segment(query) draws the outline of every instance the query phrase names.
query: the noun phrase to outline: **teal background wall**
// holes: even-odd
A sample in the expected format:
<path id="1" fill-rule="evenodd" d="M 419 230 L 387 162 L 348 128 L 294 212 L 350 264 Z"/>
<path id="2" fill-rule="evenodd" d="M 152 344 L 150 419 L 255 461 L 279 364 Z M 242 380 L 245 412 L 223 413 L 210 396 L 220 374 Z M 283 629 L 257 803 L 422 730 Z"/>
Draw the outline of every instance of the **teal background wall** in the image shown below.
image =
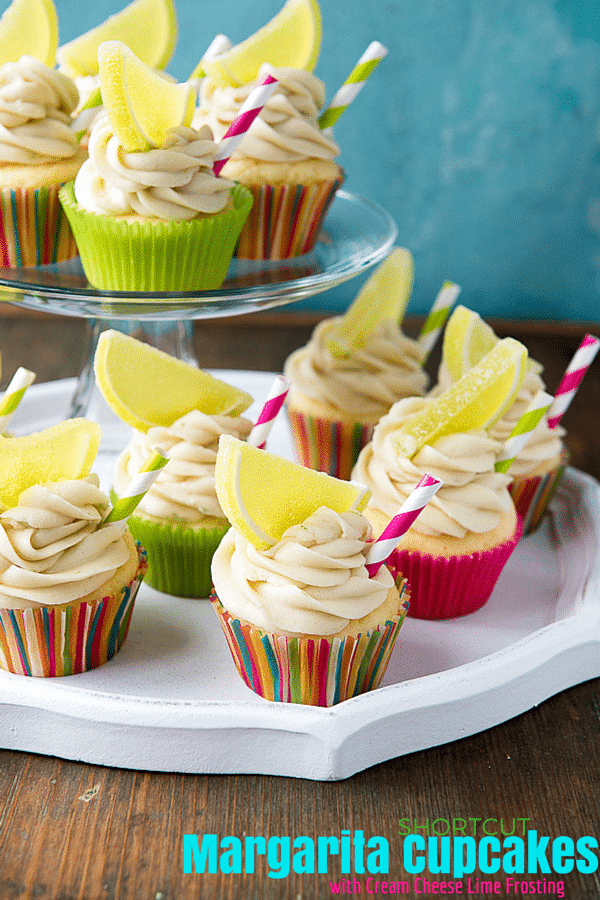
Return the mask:
<path id="1" fill-rule="evenodd" d="M 316 74 L 325 81 L 330 98 L 371 40 L 379 39 L 390 52 L 335 129 L 347 175 L 346 188 L 384 205 L 399 223 L 399 242 L 411 249 L 416 259 L 416 281 L 408 313 L 425 313 L 444 278 L 454 279 L 463 287 L 462 301 L 488 316 L 600 321 L 600 2 L 593 0 L 327 0 L 321 0 L 324 39 Z M 283 0 L 176 0 L 181 33 L 169 72 L 185 80 L 216 33 L 222 32 L 238 43 L 278 12 Z M 81 4 L 81 0 L 56 0 L 63 44 L 126 5 L 116 0 Z M 354 281 L 305 302 L 301 308 L 345 308 L 361 282 Z"/>

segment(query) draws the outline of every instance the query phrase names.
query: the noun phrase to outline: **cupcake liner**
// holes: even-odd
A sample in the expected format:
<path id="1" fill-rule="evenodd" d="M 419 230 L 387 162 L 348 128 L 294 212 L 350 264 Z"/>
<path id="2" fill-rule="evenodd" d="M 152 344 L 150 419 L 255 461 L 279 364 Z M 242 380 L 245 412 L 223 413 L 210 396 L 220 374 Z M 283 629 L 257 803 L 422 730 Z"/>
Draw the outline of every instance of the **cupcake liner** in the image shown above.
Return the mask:
<path id="1" fill-rule="evenodd" d="M 374 429 L 373 425 L 330 420 L 322 417 L 313 416 L 288 407 L 288 413 L 295 450 L 299 462 L 306 467 L 327 473 L 340 479 L 350 480 L 352 471 L 361 450 L 370 440 Z"/>
<path id="2" fill-rule="evenodd" d="M 253 205 L 247 220 L 241 232 L 236 252 L 238 258 L 281 260 L 302 255 L 310 252 L 316 244 L 325 217 L 338 189 L 343 182 L 343 177 L 332 180 L 322 181 L 307 185 L 299 184 L 269 185 L 247 185 L 253 196 Z"/>
<path id="3" fill-rule="evenodd" d="M 213 556 L 222 538 L 229 528 L 229 522 L 222 527 L 204 528 L 196 526 L 172 525 L 152 522 L 132 515 L 128 520 L 129 530 L 134 538 L 143 544 L 148 554 L 148 570 L 144 581 L 154 588 L 170 595 L 192 598 L 209 598 L 212 584 L 210 569 Z"/>
<path id="4" fill-rule="evenodd" d="M 410 616 L 415 618 L 440 620 L 463 616 L 482 608 L 488 600 L 504 567 L 522 535 L 522 520 L 517 516 L 517 526 L 512 538 L 493 548 L 468 555 L 445 558 L 424 555 L 414 551 L 399 549 L 394 550 L 389 561 L 407 577 L 411 593 Z"/>
<path id="5" fill-rule="evenodd" d="M 230 616 L 213 589 L 211 601 L 218 617 L 239 675 L 249 688 L 267 700 L 328 707 L 378 687 L 384 674 L 409 605 L 406 579 L 394 571 L 401 600 L 398 614 L 377 627 L 359 635 L 340 638 L 293 638 L 266 632 L 250 623 Z"/>
<path id="6" fill-rule="evenodd" d="M 90 284 L 101 290 L 122 291 L 177 292 L 217 289 L 224 281 L 240 231 L 247 217 L 252 201 L 250 192 L 236 184 L 231 191 L 234 208 L 214 215 L 185 221 L 133 220 L 101 215 L 84 210 L 75 200 L 72 181 L 60 190 L 60 198 L 74 233 L 85 274 Z"/>
<path id="7" fill-rule="evenodd" d="M 139 565 L 135 578 L 115 594 L 92 602 L 83 601 L 59 606 L 50 606 L 33 609 L 0 609 L 0 667 L 15 674 L 42 677 L 55 677 L 80 673 L 94 669 L 111 659 L 121 648 L 127 636 L 137 593 L 147 568 L 146 551 L 138 544 Z"/>
<path id="8" fill-rule="evenodd" d="M 0 190 L 0 264 L 6 268 L 30 267 L 60 262 L 77 256 L 77 246 L 68 221 L 59 200 L 60 185 L 52 185 L 35 189 L 29 188 L 10 189 L 5 187 Z"/>
<path id="9" fill-rule="evenodd" d="M 566 449 L 561 454 L 560 463 L 556 468 L 544 475 L 527 478 L 521 477 L 515 477 L 509 488 L 516 509 L 523 520 L 523 534 L 528 535 L 534 532 L 539 526 L 547 510 L 549 504 L 568 464 L 570 455 Z"/>

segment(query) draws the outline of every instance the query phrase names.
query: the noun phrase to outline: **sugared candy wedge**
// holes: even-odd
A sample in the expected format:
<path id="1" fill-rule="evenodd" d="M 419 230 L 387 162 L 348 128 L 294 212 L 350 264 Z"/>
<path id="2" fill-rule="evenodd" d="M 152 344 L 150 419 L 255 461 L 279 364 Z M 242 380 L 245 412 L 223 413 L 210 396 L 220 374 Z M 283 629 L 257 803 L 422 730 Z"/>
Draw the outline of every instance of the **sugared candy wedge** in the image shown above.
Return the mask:
<path id="1" fill-rule="evenodd" d="M 275 544 L 289 527 L 301 523 L 322 505 L 338 512 L 361 511 L 366 505 L 371 494 L 366 487 L 352 482 L 342 481 L 325 474 L 301 466 L 225 434 L 220 437 L 215 470 L 215 489 L 222 509 L 231 524 L 257 548 L 263 550 Z"/>
<path id="2" fill-rule="evenodd" d="M 23 55 L 29 55 L 41 61 L 50 68 L 54 67 L 58 41 L 58 20 L 55 6 L 52 0 L 13 0 L 0 19 L 0 65 L 16 61 Z"/>
<path id="3" fill-rule="evenodd" d="M 174 51 L 178 32 L 176 12 L 173 0 L 134 0 L 129 5 L 94 28 L 58 48 L 56 54 L 57 62 L 73 76 L 93 75 L 98 73 L 98 50 L 101 43 L 111 40 L 119 40 L 125 43 L 137 57 L 149 66 L 158 69 L 163 69 L 168 63 Z"/>
<path id="4" fill-rule="evenodd" d="M 337 325 L 328 333 L 327 344 L 331 353 L 338 358 L 346 358 L 351 350 L 362 347 L 370 334 L 380 323 L 390 320 L 400 323 L 404 315 L 413 286 L 414 264 L 412 255 L 407 249 L 398 247 L 394 249 L 376 269 L 366 282 Z"/>
<path id="5" fill-rule="evenodd" d="M 98 424 L 87 419 L 73 418 L 39 432 L 22 437 L 6 438 L 0 436 L 0 503 L 7 509 L 17 505 L 20 494 L 33 485 L 69 479 L 79 479 L 89 474 L 97 453 L 101 437 L 101 431 Z"/>
<path id="6" fill-rule="evenodd" d="M 442 357 L 449 375 L 454 382 L 461 377 L 474 365 L 480 361 L 497 343 L 498 338 L 491 327 L 475 312 L 462 305 L 458 305 L 449 318 L 445 328 L 443 340 Z"/>
<path id="7" fill-rule="evenodd" d="M 239 415 L 252 404 L 253 398 L 248 394 L 187 363 L 121 332 L 110 329 L 101 333 L 95 354 L 94 365 L 97 385 L 110 407 L 125 423 L 143 432 L 156 425 L 169 426 L 189 411 L 197 409 L 209 415 Z"/>
<path id="8" fill-rule="evenodd" d="M 321 13 L 316 0 L 288 0 L 278 14 L 257 32 L 242 42 L 215 57 L 204 57 L 193 72 L 193 79 L 207 75 L 223 85 L 238 86 L 254 81 L 262 64 L 269 63 L 276 67 L 284 66 L 312 71 L 317 63 L 321 41 Z"/>
<path id="9" fill-rule="evenodd" d="M 100 45 L 98 52 L 100 86 L 103 103 L 115 133 L 127 151 L 143 151 L 163 145 L 168 129 L 182 125 L 189 126 L 192 120 L 196 95 L 194 86 L 191 82 L 178 83 L 145 64 L 121 41 L 106 41 Z"/>
<path id="10" fill-rule="evenodd" d="M 476 365 L 442 394 L 429 400 L 423 409 L 410 418 L 393 433 L 394 445 L 399 455 L 410 458 L 424 446 L 452 433 L 469 431 L 488 427 L 498 420 L 512 404 L 526 373 L 527 361 L 527 348 L 522 344 L 510 337 L 498 341 L 492 350 Z"/>

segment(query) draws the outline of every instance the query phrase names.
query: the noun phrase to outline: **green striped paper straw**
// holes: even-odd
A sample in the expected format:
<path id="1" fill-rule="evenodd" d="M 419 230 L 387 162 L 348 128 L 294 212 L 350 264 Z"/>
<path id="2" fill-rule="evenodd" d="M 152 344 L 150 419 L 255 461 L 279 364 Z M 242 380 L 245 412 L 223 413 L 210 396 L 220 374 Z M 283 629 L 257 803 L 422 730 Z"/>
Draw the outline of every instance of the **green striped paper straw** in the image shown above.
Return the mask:
<path id="1" fill-rule="evenodd" d="M 435 300 L 422 328 L 418 338 L 422 351 L 422 363 L 425 364 L 444 326 L 449 314 L 461 291 L 461 287 L 450 281 L 445 281 Z"/>
<path id="2" fill-rule="evenodd" d="M 142 467 L 139 472 L 132 480 L 128 488 L 128 493 L 117 500 L 115 504 L 101 524 L 101 526 L 125 521 L 131 515 L 150 488 L 161 470 L 168 461 L 168 456 L 165 450 L 156 447 L 154 453 Z"/>
<path id="3" fill-rule="evenodd" d="M 518 455 L 530 438 L 534 430 L 543 417 L 548 411 L 554 399 L 551 395 L 541 389 L 536 394 L 506 441 L 503 451 L 495 465 L 495 470 L 502 473 L 506 473 Z"/>
<path id="4" fill-rule="evenodd" d="M 333 126 L 362 89 L 366 81 L 376 67 L 387 54 L 389 50 L 377 41 L 373 41 L 368 47 L 346 80 L 333 97 L 329 105 L 323 112 L 319 118 L 319 125 L 322 130 Z"/>
<path id="5" fill-rule="evenodd" d="M 4 395 L 0 401 L 0 434 L 4 433 L 18 406 L 26 390 L 32 384 L 36 377 L 35 373 L 20 366 L 16 371 Z"/>

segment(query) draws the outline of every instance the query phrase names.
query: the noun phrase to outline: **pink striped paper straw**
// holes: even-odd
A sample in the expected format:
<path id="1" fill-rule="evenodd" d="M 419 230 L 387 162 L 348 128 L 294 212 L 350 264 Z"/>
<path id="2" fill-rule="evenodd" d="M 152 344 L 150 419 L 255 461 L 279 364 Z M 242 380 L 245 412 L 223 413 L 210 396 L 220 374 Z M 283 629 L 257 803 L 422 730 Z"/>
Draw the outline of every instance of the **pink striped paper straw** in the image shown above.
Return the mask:
<path id="1" fill-rule="evenodd" d="M 284 402 L 289 389 L 290 383 L 286 376 L 282 375 L 278 375 L 275 380 L 268 395 L 262 410 L 257 420 L 248 437 L 247 442 L 252 445 L 261 449 L 265 448 L 267 437 L 280 410 Z"/>
<path id="2" fill-rule="evenodd" d="M 267 74 L 250 94 L 241 108 L 239 113 L 219 143 L 219 148 L 213 166 L 213 172 L 217 176 L 240 143 L 242 139 L 276 88 L 278 80 Z"/>
<path id="3" fill-rule="evenodd" d="M 427 504 L 442 486 L 444 482 L 426 473 L 402 505 L 398 513 L 393 517 L 380 536 L 372 545 L 366 555 L 366 567 L 370 577 L 373 577 L 395 549 L 399 540 L 408 530 Z"/>
<path id="4" fill-rule="evenodd" d="M 569 406 L 588 369 L 600 348 L 600 340 L 590 334 L 586 334 L 568 366 L 556 392 L 553 403 L 548 413 L 547 425 L 552 429 L 556 427 Z"/>

